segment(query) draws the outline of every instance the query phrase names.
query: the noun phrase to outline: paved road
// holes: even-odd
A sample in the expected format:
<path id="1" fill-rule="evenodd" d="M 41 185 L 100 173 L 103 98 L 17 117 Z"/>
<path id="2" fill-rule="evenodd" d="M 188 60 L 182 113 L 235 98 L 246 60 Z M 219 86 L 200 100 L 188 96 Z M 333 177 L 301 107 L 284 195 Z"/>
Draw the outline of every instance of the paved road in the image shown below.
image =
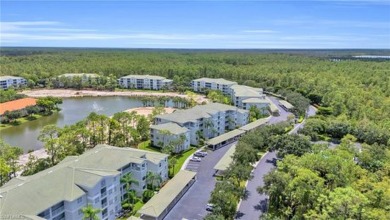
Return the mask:
<path id="1" fill-rule="evenodd" d="M 207 215 L 206 206 L 210 198 L 211 193 L 214 188 L 216 181 L 213 175 L 215 171 L 213 168 L 231 146 L 237 142 L 235 142 L 230 144 L 215 151 L 211 152 L 199 162 L 199 166 L 197 168 L 197 179 L 193 186 L 189 189 L 186 193 L 174 207 L 164 219 L 169 220 L 180 220 L 184 219 L 193 220 L 198 220 L 202 219 Z M 194 168 L 192 164 L 197 162 L 191 162 L 186 166 L 190 169 Z"/>
<path id="2" fill-rule="evenodd" d="M 242 200 L 240 205 L 239 210 L 236 216 L 236 219 L 245 220 L 258 220 L 261 213 L 265 212 L 267 207 L 268 195 L 262 194 L 257 193 L 257 187 L 264 185 L 263 179 L 264 175 L 265 175 L 275 168 L 274 164 L 276 159 L 276 152 L 268 152 L 261 160 L 258 164 L 254 171 L 254 177 L 249 181 L 246 189 L 248 194 L 246 199 Z"/>
<path id="3" fill-rule="evenodd" d="M 243 199 L 239 207 L 236 217 L 236 219 L 245 220 L 252 220 L 259 219 L 259 216 L 266 211 L 267 207 L 268 196 L 264 194 L 257 193 L 257 187 L 264 185 L 263 179 L 265 175 L 271 171 L 275 167 L 276 157 L 276 152 L 268 152 L 260 161 L 257 165 L 254 171 L 254 178 L 248 182 L 246 189 L 248 193 L 247 197 Z M 270 97 L 271 101 L 273 101 L 278 107 L 280 112 L 280 116 L 271 118 L 268 124 L 274 124 L 282 121 L 286 121 L 288 116 L 289 112 L 287 112 L 279 106 L 279 102 L 275 97 Z M 294 134 L 304 125 L 305 121 L 304 120 L 301 124 L 297 124 L 288 134 Z M 310 106 L 307 113 L 307 117 L 315 115 L 316 111 L 314 107 Z"/>

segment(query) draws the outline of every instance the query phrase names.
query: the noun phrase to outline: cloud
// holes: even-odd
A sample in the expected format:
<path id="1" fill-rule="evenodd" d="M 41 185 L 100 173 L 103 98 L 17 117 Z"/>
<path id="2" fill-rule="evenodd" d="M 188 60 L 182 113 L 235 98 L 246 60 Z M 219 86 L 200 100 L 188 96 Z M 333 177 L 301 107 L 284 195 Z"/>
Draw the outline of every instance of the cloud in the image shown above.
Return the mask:
<path id="1" fill-rule="evenodd" d="M 374 22 L 362 21 L 340 20 L 318 20 L 311 18 L 291 18 L 293 19 L 279 20 L 274 20 L 272 23 L 276 25 L 287 26 L 297 26 L 304 27 L 317 28 L 320 26 L 325 26 L 329 28 L 360 28 L 383 29 L 389 29 L 390 25 L 390 21 L 384 22 Z"/>
<path id="2" fill-rule="evenodd" d="M 269 30 L 263 29 L 265 30 L 261 29 L 257 29 L 259 30 L 244 30 L 241 32 L 248 33 L 265 33 L 263 34 L 270 33 L 278 33 L 278 32 L 273 30 Z"/>
<path id="3" fill-rule="evenodd" d="M 2 22 L 4 21 L 0 22 L 0 28 L 1 32 L 5 31 L 16 30 L 22 30 L 27 27 L 36 26 L 45 26 L 56 25 L 60 24 L 59 22 L 49 21 L 26 21 L 8 22 Z"/>

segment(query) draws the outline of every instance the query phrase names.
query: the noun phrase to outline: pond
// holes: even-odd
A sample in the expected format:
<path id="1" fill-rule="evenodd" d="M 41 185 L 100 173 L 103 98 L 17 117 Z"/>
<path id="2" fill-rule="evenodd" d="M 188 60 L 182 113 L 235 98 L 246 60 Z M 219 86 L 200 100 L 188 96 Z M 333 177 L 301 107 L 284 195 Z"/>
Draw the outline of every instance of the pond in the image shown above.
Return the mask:
<path id="1" fill-rule="evenodd" d="M 36 120 L 27 122 L 17 126 L 1 130 L 0 137 L 7 143 L 13 146 L 18 146 L 24 149 L 25 151 L 42 149 L 43 145 L 37 138 L 41 129 L 46 125 L 51 124 L 55 124 L 60 127 L 73 124 L 87 117 L 92 112 L 105 115 L 110 116 L 117 112 L 121 112 L 130 108 L 143 107 L 143 102 L 137 99 L 129 97 L 120 97 L 116 96 L 114 97 L 90 97 L 68 98 L 63 98 L 63 104 L 60 105 L 61 111 L 49 116 L 43 117 Z"/>

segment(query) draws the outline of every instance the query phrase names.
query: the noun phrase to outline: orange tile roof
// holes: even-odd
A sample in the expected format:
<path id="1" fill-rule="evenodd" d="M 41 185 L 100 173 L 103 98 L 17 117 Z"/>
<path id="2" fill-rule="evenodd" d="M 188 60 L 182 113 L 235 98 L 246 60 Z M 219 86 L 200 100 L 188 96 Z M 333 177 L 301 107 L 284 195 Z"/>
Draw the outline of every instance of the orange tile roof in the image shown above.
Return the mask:
<path id="1" fill-rule="evenodd" d="M 18 110 L 28 107 L 26 106 L 31 106 L 36 105 L 36 103 L 37 99 L 31 98 L 22 98 L 24 99 L 20 99 L 7 102 L 3 103 L 0 103 L 0 115 L 4 114 L 7 111 L 11 111 Z"/>

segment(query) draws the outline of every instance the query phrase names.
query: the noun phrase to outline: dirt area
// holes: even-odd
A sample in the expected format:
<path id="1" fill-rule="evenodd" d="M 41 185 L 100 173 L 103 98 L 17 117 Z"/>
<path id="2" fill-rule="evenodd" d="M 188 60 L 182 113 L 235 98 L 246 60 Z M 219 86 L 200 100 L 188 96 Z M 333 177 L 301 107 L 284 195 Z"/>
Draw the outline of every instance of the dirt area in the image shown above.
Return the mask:
<path id="1" fill-rule="evenodd" d="M 134 111 L 138 113 L 136 114 L 142 115 L 147 117 L 147 116 L 153 112 L 151 111 L 155 108 L 153 107 L 140 107 L 136 108 L 132 108 L 124 111 L 126 112 L 130 112 Z M 169 114 L 176 110 L 175 108 L 167 107 L 168 108 L 164 108 L 166 112 L 166 114 Z"/>
<path id="2" fill-rule="evenodd" d="M 38 158 L 38 159 L 43 158 L 49 157 L 44 148 L 42 148 L 42 149 L 36 150 L 30 153 L 24 154 L 20 156 L 17 163 L 18 163 L 18 165 L 24 166 L 28 161 L 29 155 L 31 154 Z M 20 171 L 15 174 L 18 176 L 21 174 L 21 171 Z"/>
<path id="3" fill-rule="evenodd" d="M 128 96 L 132 97 L 137 96 L 160 96 L 177 97 L 188 98 L 188 95 L 171 92 L 145 91 L 146 92 L 138 91 L 117 91 L 113 92 L 109 91 L 105 91 L 83 90 L 79 90 L 57 89 L 40 89 L 38 90 L 28 90 L 21 92 L 21 93 L 33 98 L 45 97 L 49 96 L 66 98 L 67 97 L 72 97 L 95 96 Z M 208 100 L 205 97 L 201 95 L 197 95 L 194 100 L 198 103 L 201 103 Z"/>

